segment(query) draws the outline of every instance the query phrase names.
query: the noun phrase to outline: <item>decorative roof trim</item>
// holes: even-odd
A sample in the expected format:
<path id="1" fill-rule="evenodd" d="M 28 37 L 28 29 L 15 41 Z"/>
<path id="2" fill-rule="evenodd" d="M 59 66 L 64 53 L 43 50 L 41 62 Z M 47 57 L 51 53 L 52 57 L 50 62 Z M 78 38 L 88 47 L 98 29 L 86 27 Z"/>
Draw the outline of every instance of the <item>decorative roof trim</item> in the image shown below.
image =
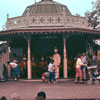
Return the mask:
<path id="1" fill-rule="evenodd" d="M 27 33 L 33 33 L 31 34 L 35 33 L 39 34 L 37 33 L 58 33 L 56 32 L 61 33 L 59 32 L 68 33 L 76 33 L 74 34 L 79 33 L 77 34 L 82 33 L 91 34 L 95 35 L 94 34 L 100 35 L 100 31 L 96 30 L 83 29 L 75 28 L 61 28 L 57 29 L 57 28 L 52 29 L 48 28 L 50 29 L 17 29 L 2 31 L 0 31 L 0 35 L 9 35 L 7 34 L 12 35 L 16 33 L 18 34 Z"/>

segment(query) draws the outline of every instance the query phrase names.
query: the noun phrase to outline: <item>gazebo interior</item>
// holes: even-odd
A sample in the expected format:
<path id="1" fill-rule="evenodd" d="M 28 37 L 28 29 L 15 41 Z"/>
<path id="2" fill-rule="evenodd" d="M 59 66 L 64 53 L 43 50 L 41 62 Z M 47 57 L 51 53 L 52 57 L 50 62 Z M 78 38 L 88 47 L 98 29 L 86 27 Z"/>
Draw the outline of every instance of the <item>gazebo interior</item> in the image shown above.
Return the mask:
<path id="1" fill-rule="evenodd" d="M 54 48 L 57 47 L 58 51 L 61 56 L 60 74 L 60 78 L 64 77 L 63 76 L 63 38 L 61 34 L 48 34 L 50 35 L 44 34 L 41 34 L 37 35 L 31 35 L 31 40 L 30 44 L 31 50 L 31 60 L 33 64 L 32 65 L 32 78 L 40 78 L 42 73 L 47 71 L 47 67 L 49 62 L 49 57 L 53 55 L 54 53 Z M 74 34 L 76 35 L 71 34 L 69 35 L 67 35 L 67 39 L 66 43 L 67 51 L 68 69 L 68 78 L 76 76 L 75 75 L 75 58 L 76 58 L 78 53 L 80 53 L 87 52 L 87 51 L 90 45 L 92 47 L 94 51 L 97 51 L 99 48 L 99 46 L 94 43 L 93 40 L 94 40 L 98 37 L 95 35 L 94 36 L 83 34 Z M 23 60 L 24 55 L 27 59 L 27 42 L 24 37 L 20 36 L 14 36 L 12 39 L 12 40 L 9 45 L 10 45 L 11 49 L 11 54 L 10 58 L 12 59 L 13 54 L 15 53 L 19 60 L 19 61 Z M 20 48 L 20 52 L 19 53 L 18 48 Z M 27 76 L 28 75 L 23 76 L 26 78 Z"/>

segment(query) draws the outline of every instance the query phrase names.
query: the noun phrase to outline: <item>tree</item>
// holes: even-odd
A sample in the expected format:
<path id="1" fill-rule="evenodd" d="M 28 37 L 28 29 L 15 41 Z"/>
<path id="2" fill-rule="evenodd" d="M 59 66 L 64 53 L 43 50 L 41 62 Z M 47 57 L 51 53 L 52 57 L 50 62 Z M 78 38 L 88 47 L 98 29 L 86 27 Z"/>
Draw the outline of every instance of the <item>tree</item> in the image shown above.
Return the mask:
<path id="1" fill-rule="evenodd" d="M 88 19 L 89 25 L 90 26 L 94 28 L 92 29 L 96 29 L 98 26 L 99 24 L 100 26 L 100 0 L 95 1 L 97 2 L 92 2 L 93 8 L 93 10 L 91 12 L 87 11 L 86 14 L 85 14 Z"/>

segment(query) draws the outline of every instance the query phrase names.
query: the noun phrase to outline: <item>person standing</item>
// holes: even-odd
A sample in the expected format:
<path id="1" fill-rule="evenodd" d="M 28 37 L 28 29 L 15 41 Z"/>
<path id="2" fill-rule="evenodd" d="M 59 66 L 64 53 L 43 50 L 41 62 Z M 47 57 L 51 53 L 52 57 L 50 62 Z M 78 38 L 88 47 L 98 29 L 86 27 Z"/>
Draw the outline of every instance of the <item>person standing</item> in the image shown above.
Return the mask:
<path id="1" fill-rule="evenodd" d="M 4 80 L 4 75 L 3 74 L 4 68 L 2 62 L 0 60 L 0 79 L 1 81 Z"/>
<path id="2" fill-rule="evenodd" d="M 82 78 L 82 73 L 81 68 L 82 64 L 84 66 L 86 66 L 86 64 L 83 64 L 81 59 L 82 57 L 83 56 L 79 54 L 76 62 L 76 70 L 75 83 L 78 83 L 78 78 L 79 76 L 80 80 L 81 85 L 83 83 Z"/>
<path id="3" fill-rule="evenodd" d="M 82 79 L 85 80 L 86 80 L 86 66 L 82 65 L 81 69 L 82 71 Z M 85 52 L 84 54 L 83 52 L 82 57 L 81 59 L 83 64 L 87 64 L 88 62 L 87 63 L 87 58 Z"/>
<path id="4" fill-rule="evenodd" d="M 94 52 L 93 51 L 91 55 L 92 57 L 91 62 L 91 66 L 97 66 L 98 68 L 98 59 Z"/>
<path id="5" fill-rule="evenodd" d="M 54 65 L 56 68 L 55 72 L 56 76 L 55 74 L 56 78 L 59 78 L 59 69 L 61 61 L 61 57 L 59 53 L 58 54 L 58 49 L 56 48 L 55 47 L 53 56 L 54 64 Z"/>
<path id="6" fill-rule="evenodd" d="M 12 69 L 12 76 L 14 80 L 17 80 L 19 78 L 20 74 L 20 69 L 18 63 L 17 65 L 17 60 L 12 60 L 14 61 L 10 63 L 10 65 Z"/>
<path id="7" fill-rule="evenodd" d="M 99 69 L 98 68 L 98 59 L 94 52 L 92 52 L 91 55 L 91 62 L 90 66 L 93 67 L 95 67 L 91 69 L 91 73 L 94 73 L 95 68 Z"/>
<path id="8" fill-rule="evenodd" d="M 56 81 L 55 76 L 54 65 L 53 66 L 54 60 L 51 60 L 51 61 L 48 66 L 49 78 L 49 83 L 53 82 L 52 81 L 52 79 L 55 84 Z"/>

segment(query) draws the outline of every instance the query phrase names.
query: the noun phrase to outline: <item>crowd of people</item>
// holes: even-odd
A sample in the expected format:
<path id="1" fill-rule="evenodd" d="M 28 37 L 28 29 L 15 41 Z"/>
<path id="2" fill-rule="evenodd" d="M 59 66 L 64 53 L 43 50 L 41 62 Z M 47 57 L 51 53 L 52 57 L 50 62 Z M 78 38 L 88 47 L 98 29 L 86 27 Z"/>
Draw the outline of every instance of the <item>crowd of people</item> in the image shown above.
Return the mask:
<path id="1" fill-rule="evenodd" d="M 91 55 L 87 55 L 84 53 L 82 54 L 78 54 L 75 67 L 76 70 L 75 81 L 73 82 L 83 84 L 86 79 L 87 79 L 86 76 L 86 72 L 88 69 L 93 67 L 92 73 L 93 72 L 97 75 L 99 69 L 98 66 L 98 59 L 94 52 L 92 52 Z M 50 59 L 50 63 L 48 65 L 48 71 L 42 74 L 42 81 L 45 82 L 46 80 L 47 77 L 48 79 L 48 83 L 56 83 L 56 81 L 59 76 L 57 70 L 57 66 L 55 66 L 55 62 L 52 56 Z M 12 78 L 15 80 L 19 80 L 18 79 L 20 76 L 20 69 L 17 59 L 14 59 L 12 62 L 8 63 L 10 65 L 12 74 Z M 45 92 L 41 91 L 42 92 L 39 92 L 34 100 L 46 100 L 46 96 Z M 3 81 L 4 77 L 2 71 L 3 71 L 3 67 L 0 67 L 0 77 Z M 20 100 L 20 97 L 17 95 L 18 96 L 14 95 L 11 97 L 11 100 Z M 0 98 L 0 100 L 6 100 L 8 99 L 4 96 Z M 78 82 L 78 77 L 80 79 L 79 81 L 81 82 Z M 3 66 L 1 62 L 0 65 L 1 66 Z"/>
<path id="2" fill-rule="evenodd" d="M 78 83 L 78 76 L 80 79 L 80 83 L 84 84 L 83 83 L 85 82 L 82 82 L 86 80 L 86 70 L 88 70 L 91 66 L 92 70 L 92 73 L 99 69 L 98 66 L 98 59 L 94 52 L 92 52 L 91 55 L 88 56 L 87 57 L 85 53 L 81 54 L 83 55 L 79 54 L 78 55 L 76 63 L 76 72 L 75 79 L 75 83 Z"/>
<path id="3" fill-rule="evenodd" d="M 26 63 L 26 59 L 24 56 L 23 61 L 23 62 L 20 63 L 18 59 L 17 55 L 13 54 L 12 60 L 7 63 L 10 67 L 10 75 L 13 80 L 17 80 L 22 76 L 20 75 L 24 75 L 25 77 L 25 74 L 27 78 L 27 64 L 25 63 L 24 65 L 24 60 Z M 50 62 L 48 66 L 48 72 L 46 73 L 49 73 L 49 83 L 51 83 L 53 79 L 54 83 L 56 82 L 56 78 L 59 78 L 59 66 L 61 62 L 61 58 L 59 53 L 58 55 L 58 51 L 59 50 L 55 49 L 54 54 L 51 56 L 53 57 L 49 56 L 51 57 L 47 57 L 49 58 L 49 62 Z M 4 70 L 4 64 L 3 66 L 2 62 L 0 62 L 0 81 L 5 81 L 5 78 L 3 74 Z M 24 69 L 26 70 L 23 70 Z"/>
<path id="4" fill-rule="evenodd" d="M 90 67 L 91 68 L 91 72 L 93 76 L 95 73 L 95 76 L 99 76 L 98 70 L 99 71 L 98 63 L 98 59 L 94 52 L 92 52 L 91 55 L 86 55 L 85 53 L 81 54 L 78 54 L 75 67 L 76 72 L 75 79 L 75 83 L 79 83 L 78 80 L 79 77 L 80 81 L 81 84 L 84 84 L 84 81 L 88 80 L 87 79 L 87 72 L 90 71 Z M 51 60 L 51 61 L 48 66 L 48 72 L 43 73 L 42 76 L 42 81 L 45 82 L 46 78 L 48 78 L 48 82 L 51 83 L 51 82 L 56 83 L 56 70 L 57 68 L 54 64 L 54 60 Z"/>
<path id="5" fill-rule="evenodd" d="M 84 84 L 83 83 L 83 80 L 84 82 L 87 78 L 86 77 L 86 71 L 87 71 L 89 66 L 94 66 L 98 67 L 98 59 L 94 52 L 92 52 L 91 55 L 86 55 L 84 52 L 81 56 L 81 54 L 78 54 L 75 67 L 76 71 L 75 69 L 76 73 L 75 78 L 75 83 L 78 83 L 78 76 L 80 79 L 80 83 Z M 59 66 L 61 62 L 61 58 L 57 51 L 55 51 L 55 53 L 51 58 L 50 56 L 50 61 L 48 65 L 48 69 L 47 72 L 42 73 L 42 80 L 44 83 L 47 77 L 48 79 L 48 83 L 56 83 L 56 79 L 59 78 Z M 17 59 L 13 59 L 13 61 L 8 63 L 10 65 L 11 71 L 11 75 L 14 80 L 18 80 L 18 78 L 20 78 L 21 69 Z M 2 63 L 0 61 L 0 78 L 3 82 L 4 78 L 3 73 L 4 68 Z"/>
<path id="6" fill-rule="evenodd" d="M 40 91 L 36 94 L 38 95 L 32 100 L 47 100 L 46 97 L 46 93 L 44 91 Z M 21 98 L 19 94 L 18 93 L 14 93 L 10 96 L 10 100 L 21 100 Z M 6 96 L 2 96 L 0 99 L 1 100 L 7 100 L 7 97 Z"/>

